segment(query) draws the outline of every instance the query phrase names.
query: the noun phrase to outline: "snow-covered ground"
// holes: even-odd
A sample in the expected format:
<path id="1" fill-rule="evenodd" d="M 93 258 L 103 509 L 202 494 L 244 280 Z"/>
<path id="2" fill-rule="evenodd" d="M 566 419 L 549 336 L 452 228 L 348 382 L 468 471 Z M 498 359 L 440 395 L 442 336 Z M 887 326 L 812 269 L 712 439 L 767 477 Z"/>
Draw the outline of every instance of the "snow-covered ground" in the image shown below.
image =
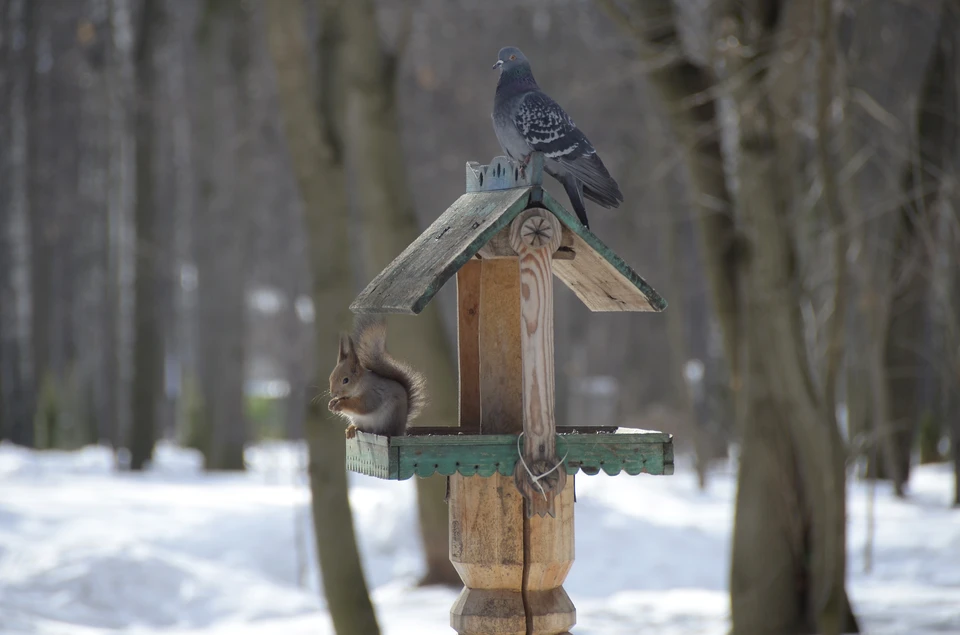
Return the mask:
<path id="1" fill-rule="evenodd" d="M 147 474 L 114 474 L 108 451 L 95 447 L 72 453 L 36 453 L 0 443 L 0 634 L 92 635 L 101 633 L 254 635 L 319 635 L 333 633 L 316 581 L 301 450 L 291 445 L 262 445 L 248 451 L 248 475 L 204 476 L 193 453 L 162 445 L 155 468 Z M 576 562 L 565 586 L 578 608 L 577 635 L 690 635 L 726 633 L 728 615 L 726 588 L 735 481 L 729 470 L 713 473 L 706 493 L 698 492 L 692 473 L 681 464 L 673 477 L 578 477 Z M 912 479 L 909 500 L 897 502 L 883 486 L 878 490 L 876 549 L 872 574 L 863 574 L 866 493 L 861 484 L 850 486 L 850 593 L 866 633 L 893 635 L 960 634 L 960 511 L 949 508 L 951 474 L 945 465 L 919 468 Z M 413 481 L 395 483 L 351 474 L 351 493 L 366 571 L 385 635 L 407 635 L 450 632 L 447 612 L 456 595 L 453 590 L 414 587 L 421 565 L 415 518 Z"/>

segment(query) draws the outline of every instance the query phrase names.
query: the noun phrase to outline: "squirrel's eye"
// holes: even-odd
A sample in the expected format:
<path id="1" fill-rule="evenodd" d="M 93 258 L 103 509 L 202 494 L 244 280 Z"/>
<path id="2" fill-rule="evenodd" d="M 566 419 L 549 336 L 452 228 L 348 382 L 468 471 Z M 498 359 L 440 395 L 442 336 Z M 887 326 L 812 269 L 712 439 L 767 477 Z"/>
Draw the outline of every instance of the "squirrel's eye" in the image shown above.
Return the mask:
<path id="1" fill-rule="evenodd" d="M 349 382 L 349 377 L 344 377 L 342 381 L 342 384 L 348 384 Z"/>
<path id="2" fill-rule="evenodd" d="M 510 56 L 510 60 L 516 60 L 516 56 L 515 54 Z"/>

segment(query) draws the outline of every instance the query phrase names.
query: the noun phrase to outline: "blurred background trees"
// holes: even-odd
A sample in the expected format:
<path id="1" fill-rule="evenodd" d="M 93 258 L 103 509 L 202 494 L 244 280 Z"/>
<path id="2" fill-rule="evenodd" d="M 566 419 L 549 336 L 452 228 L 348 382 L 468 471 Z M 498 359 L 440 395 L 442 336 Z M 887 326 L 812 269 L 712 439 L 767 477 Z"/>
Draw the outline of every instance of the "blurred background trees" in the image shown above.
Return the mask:
<path id="1" fill-rule="evenodd" d="M 906 497 L 912 464 L 953 459 L 960 499 L 960 226 L 958 187 L 958 11 L 955 3 L 776 0 L 736 3 L 691 0 L 357 1 L 331 0 L 0 0 L 0 438 L 30 447 L 70 449 L 99 442 L 115 447 L 118 469 L 143 469 L 160 438 L 198 448 L 209 470 L 242 470 L 244 445 L 264 438 L 305 439 L 310 449 L 318 546 L 329 564 L 353 538 L 342 465 L 341 424 L 329 419 L 323 396 L 338 331 L 349 324 L 348 303 L 360 288 L 463 191 L 463 163 L 500 154 L 488 120 L 496 77 L 489 69 L 501 45 L 519 45 L 532 60 L 537 78 L 589 135 L 626 193 L 622 209 L 595 214 L 595 232 L 663 292 L 672 305 L 664 315 L 587 314 L 561 285 L 556 290 L 557 413 L 562 422 L 631 425 L 674 432 L 680 450 L 692 452 L 704 486 L 710 463 L 733 455 L 742 465 L 732 583 L 735 625 L 744 632 L 763 630 L 754 603 L 782 602 L 782 628 L 827 627 L 850 618 L 843 588 L 844 477 L 888 479 Z M 427 373 L 432 399 L 422 425 L 449 425 L 456 417 L 454 293 L 451 285 L 422 317 L 391 320 L 391 348 Z M 442 478 L 418 483 L 429 582 L 457 582 L 447 560 Z M 358 559 L 348 554 L 328 572 L 356 602 L 354 613 L 371 617 Z M 777 585 L 764 578 L 773 561 L 784 575 Z M 343 630 L 372 633 L 365 621 Z"/>

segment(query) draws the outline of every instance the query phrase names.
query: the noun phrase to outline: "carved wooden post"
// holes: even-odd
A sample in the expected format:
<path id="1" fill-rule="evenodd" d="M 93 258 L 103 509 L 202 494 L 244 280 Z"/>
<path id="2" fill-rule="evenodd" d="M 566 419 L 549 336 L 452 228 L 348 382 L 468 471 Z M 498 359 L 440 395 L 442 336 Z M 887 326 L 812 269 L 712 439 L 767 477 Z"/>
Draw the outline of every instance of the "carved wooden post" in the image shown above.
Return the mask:
<path id="1" fill-rule="evenodd" d="M 527 501 L 527 515 L 554 515 L 554 497 L 563 489 L 566 482 L 566 471 L 562 468 L 556 455 L 555 392 L 553 324 L 553 295 L 552 254 L 560 247 L 561 227 L 552 213 L 542 209 L 530 209 L 520 214 L 510 225 L 510 243 L 519 256 L 520 278 L 523 420 L 524 437 L 522 459 L 517 464 L 515 471 L 516 485 Z"/>
<path id="2" fill-rule="evenodd" d="M 525 500 L 524 529 L 524 596 L 531 635 L 564 633 L 576 623 L 576 610 L 562 585 L 574 561 L 574 534 L 573 487 L 566 487 L 567 473 L 556 454 L 553 293 L 552 255 L 561 244 L 561 227 L 554 215 L 545 209 L 530 209 L 520 214 L 510 225 L 510 243 L 519 256 L 520 277 L 521 337 L 523 372 L 523 451 L 515 469 L 515 484 Z"/>

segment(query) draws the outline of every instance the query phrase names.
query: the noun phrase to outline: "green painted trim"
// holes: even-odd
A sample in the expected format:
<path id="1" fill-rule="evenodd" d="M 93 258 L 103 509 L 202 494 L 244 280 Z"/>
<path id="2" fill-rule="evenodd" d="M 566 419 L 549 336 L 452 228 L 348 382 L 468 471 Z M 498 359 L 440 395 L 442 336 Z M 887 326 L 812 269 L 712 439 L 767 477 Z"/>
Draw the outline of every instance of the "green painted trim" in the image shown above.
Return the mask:
<path id="1" fill-rule="evenodd" d="M 355 438 L 346 440 L 347 467 L 352 471 L 384 479 L 403 480 L 416 476 L 427 477 L 437 473 L 448 476 L 453 474 L 490 476 L 497 472 L 507 476 L 513 474 L 518 457 L 517 435 L 462 435 L 456 434 L 388 437 L 358 432 Z M 563 458 L 568 475 L 579 471 L 592 475 L 602 472 L 613 475 L 623 472 L 633 475 L 644 473 L 659 475 L 673 474 L 673 444 L 671 435 L 659 432 L 641 431 L 619 431 L 615 433 L 557 434 L 557 453 Z"/>
<path id="2" fill-rule="evenodd" d="M 550 211 L 566 226 L 581 238 L 595 251 L 630 281 L 648 300 L 652 308 L 656 311 L 662 311 L 667 307 L 667 303 L 662 296 L 592 232 L 581 224 L 574 214 L 565 209 L 562 205 L 545 190 L 542 190 L 542 205 Z"/>
<path id="3" fill-rule="evenodd" d="M 391 448 L 387 437 L 383 437 L 376 435 L 363 435 L 361 439 L 359 433 L 356 437 L 346 440 L 346 463 L 348 470 L 385 479 L 391 478 L 391 474 L 395 473 L 396 455 L 395 449 Z"/>

